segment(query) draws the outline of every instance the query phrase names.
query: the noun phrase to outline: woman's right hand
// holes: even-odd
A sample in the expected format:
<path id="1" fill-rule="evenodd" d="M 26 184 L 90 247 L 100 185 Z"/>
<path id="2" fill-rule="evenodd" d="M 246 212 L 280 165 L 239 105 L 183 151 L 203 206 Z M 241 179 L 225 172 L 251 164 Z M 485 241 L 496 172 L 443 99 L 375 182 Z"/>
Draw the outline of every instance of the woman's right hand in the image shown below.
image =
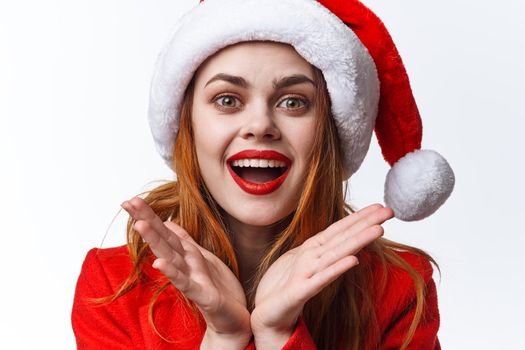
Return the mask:
<path id="1" fill-rule="evenodd" d="M 163 222 L 154 212 L 144 200 L 139 197 L 135 197 L 121 205 L 136 221 L 134 228 L 149 245 L 156 258 L 153 267 L 160 270 L 174 285 L 182 293 L 196 304 L 207 323 L 207 329 L 200 349 L 229 348 L 227 349 L 244 349 L 251 339 L 250 314 L 247 309 L 244 291 L 239 281 L 229 268 L 215 255 L 198 245 L 183 228 L 170 221 Z"/>

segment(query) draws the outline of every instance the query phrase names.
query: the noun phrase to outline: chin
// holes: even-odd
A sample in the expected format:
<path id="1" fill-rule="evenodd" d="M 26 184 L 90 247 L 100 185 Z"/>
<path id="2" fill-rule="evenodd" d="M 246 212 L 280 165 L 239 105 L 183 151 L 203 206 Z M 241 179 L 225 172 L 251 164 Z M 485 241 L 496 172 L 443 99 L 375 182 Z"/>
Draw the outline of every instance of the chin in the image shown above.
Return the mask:
<path id="1" fill-rule="evenodd" d="M 246 225 L 262 227 L 272 226 L 280 222 L 290 216 L 294 209 L 288 210 L 282 209 L 275 210 L 275 207 L 271 208 L 262 208 L 258 207 L 256 208 L 248 208 L 250 209 L 243 208 L 242 210 L 230 212 L 225 211 L 230 215 L 236 220 Z"/>

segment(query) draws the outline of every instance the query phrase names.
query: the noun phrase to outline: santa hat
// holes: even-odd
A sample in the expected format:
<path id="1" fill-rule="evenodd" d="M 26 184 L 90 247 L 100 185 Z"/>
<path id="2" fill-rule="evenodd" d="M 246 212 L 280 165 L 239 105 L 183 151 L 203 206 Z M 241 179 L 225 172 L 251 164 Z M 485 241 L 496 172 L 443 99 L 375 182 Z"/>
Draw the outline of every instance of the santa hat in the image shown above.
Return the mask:
<path id="1" fill-rule="evenodd" d="M 397 218 L 407 221 L 423 219 L 436 211 L 451 194 L 455 181 L 453 171 L 445 159 L 435 151 L 421 150 L 422 124 L 405 69 L 395 45 L 381 20 L 360 2 L 356 0 L 206 0 L 195 7 L 180 20 L 174 33 L 158 58 L 150 92 L 149 122 L 158 151 L 168 165 L 172 167 L 172 151 L 178 128 L 178 121 L 183 95 L 195 71 L 205 59 L 225 47 L 236 43 L 250 41 L 272 41 L 290 44 L 308 62 L 322 71 L 331 101 L 332 114 L 337 126 L 344 156 L 344 167 L 348 178 L 358 170 L 368 150 L 374 128 L 385 160 L 392 165 L 385 182 L 385 204 L 393 210 Z"/>

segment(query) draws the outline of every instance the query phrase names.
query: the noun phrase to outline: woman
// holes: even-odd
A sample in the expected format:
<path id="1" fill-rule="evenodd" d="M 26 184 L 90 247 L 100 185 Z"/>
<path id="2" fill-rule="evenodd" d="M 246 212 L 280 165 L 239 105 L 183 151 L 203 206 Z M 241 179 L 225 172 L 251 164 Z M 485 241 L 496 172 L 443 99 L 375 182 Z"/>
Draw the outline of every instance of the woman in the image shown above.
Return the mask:
<path id="1" fill-rule="evenodd" d="M 409 221 L 431 215 L 449 195 L 453 185 L 453 174 L 445 160 L 433 151 L 420 151 L 420 121 L 398 53 L 380 21 L 359 2 L 288 0 L 207 0 L 186 16 L 160 58 L 153 81 L 150 105 L 150 124 L 160 153 L 177 175 L 177 179 L 150 191 L 144 199 L 136 197 L 121 204 L 130 215 L 127 247 L 90 250 L 78 281 L 73 312 L 73 324 L 79 348 L 130 349 L 243 349 L 247 347 L 261 349 L 438 349 L 439 313 L 430 257 L 421 250 L 385 240 L 381 224 L 395 216 Z M 385 199 L 390 208 L 375 204 L 355 212 L 345 203 L 343 181 L 356 171 L 365 155 L 374 126 L 386 159 L 394 165 L 387 180 Z M 416 167 L 423 165 L 424 180 Z"/>

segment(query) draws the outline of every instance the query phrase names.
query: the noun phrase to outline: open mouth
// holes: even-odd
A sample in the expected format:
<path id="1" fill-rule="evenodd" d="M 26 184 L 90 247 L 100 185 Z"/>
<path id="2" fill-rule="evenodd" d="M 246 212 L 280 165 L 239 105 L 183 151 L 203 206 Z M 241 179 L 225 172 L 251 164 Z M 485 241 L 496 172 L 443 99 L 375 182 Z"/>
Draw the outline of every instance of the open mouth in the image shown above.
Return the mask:
<path id="1" fill-rule="evenodd" d="M 270 182 L 275 180 L 285 173 L 288 167 L 285 162 L 273 160 L 259 159 L 241 159 L 230 162 L 231 169 L 241 178 L 252 183 L 263 183 Z"/>
<path id="2" fill-rule="evenodd" d="M 228 164 L 228 169 L 233 179 L 241 189 L 248 193 L 258 195 L 262 195 L 270 193 L 278 189 L 285 180 L 289 173 L 292 164 L 291 160 L 279 152 L 267 150 L 247 150 L 238 153 L 227 160 Z"/>

